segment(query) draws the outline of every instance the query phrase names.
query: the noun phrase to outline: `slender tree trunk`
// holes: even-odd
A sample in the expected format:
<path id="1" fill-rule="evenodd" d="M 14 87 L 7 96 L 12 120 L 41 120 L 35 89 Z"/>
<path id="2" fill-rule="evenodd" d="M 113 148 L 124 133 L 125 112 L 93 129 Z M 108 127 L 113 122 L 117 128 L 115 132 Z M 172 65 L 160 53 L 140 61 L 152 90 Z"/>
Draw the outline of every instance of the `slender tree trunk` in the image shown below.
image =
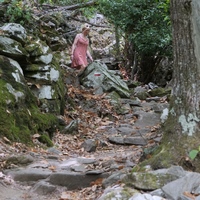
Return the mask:
<path id="1" fill-rule="evenodd" d="M 185 168 L 191 170 L 200 171 L 200 164 L 198 157 L 193 161 L 187 158 L 189 153 L 192 149 L 197 149 L 200 145 L 200 132 L 199 128 L 200 120 L 200 67 L 200 17 L 198 12 L 200 9 L 200 0 L 171 0 L 171 15 L 173 31 L 172 30 L 173 39 L 174 65 L 173 80 L 172 97 L 170 101 L 169 115 L 167 120 L 162 129 L 164 135 L 161 144 L 151 160 L 151 163 L 154 168 L 158 168 L 167 167 L 173 164 L 181 165 Z"/>
<path id="2" fill-rule="evenodd" d="M 118 28 L 118 25 L 115 25 L 115 39 L 116 39 L 116 45 L 115 45 L 115 48 L 116 48 L 116 55 L 118 55 L 119 60 L 121 56 L 120 56 L 120 46 L 119 46 L 119 28 Z M 116 57 L 117 57 L 117 56 Z"/>
<path id="3" fill-rule="evenodd" d="M 142 55 L 141 58 L 140 68 L 139 81 L 146 84 L 150 82 L 152 80 L 153 74 L 157 66 L 156 65 L 156 59 L 154 57 L 156 56 Z"/>
<path id="4" fill-rule="evenodd" d="M 123 64 L 123 65 L 127 67 L 126 68 L 127 72 L 130 73 L 131 78 L 132 76 L 133 78 L 134 74 L 132 74 L 137 72 L 137 66 L 134 66 L 135 57 L 134 54 L 135 56 L 135 51 L 134 46 L 130 40 L 129 42 L 128 35 L 130 34 L 126 33 L 125 38 L 125 43 L 124 47 L 123 54 L 122 54 L 124 59 Z M 136 70 L 133 70 L 133 66 L 134 68 Z"/>
<path id="5" fill-rule="evenodd" d="M 135 49 L 134 54 L 134 58 L 133 65 L 131 69 L 131 80 L 137 81 L 135 80 L 137 80 L 138 68 L 137 64 L 138 66 L 137 53 Z"/>

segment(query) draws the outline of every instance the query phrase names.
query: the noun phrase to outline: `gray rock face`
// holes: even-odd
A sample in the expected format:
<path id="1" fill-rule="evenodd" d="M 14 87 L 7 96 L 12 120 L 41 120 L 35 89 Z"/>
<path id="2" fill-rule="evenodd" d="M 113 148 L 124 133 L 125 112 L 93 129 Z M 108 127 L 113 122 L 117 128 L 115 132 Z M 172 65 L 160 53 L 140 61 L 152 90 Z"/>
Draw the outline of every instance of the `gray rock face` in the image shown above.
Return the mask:
<path id="1" fill-rule="evenodd" d="M 50 170 L 38 169 L 23 169 L 25 170 L 17 171 L 13 171 L 9 172 L 9 175 L 12 176 L 15 181 L 25 182 L 29 182 L 29 183 L 38 181 L 44 179 L 45 179 L 50 176 L 51 172 Z"/>
<path id="2" fill-rule="evenodd" d="M 97 146 L 97 141 L 93 139 L 87 139 L 89 140 L 85 140 L 82 144 L 81 147 L 82 147 L 86 150 L 84 151 L 90 152 L 94 152 L 96 150 Z"/>
<path id="3" fill-rule="evenodd" d="M 4 33 L 5 31 L 5 35 L 23 44 L 27 43 L 26 42 L 27 36 L 27 32 L 24 27 L 19 24 L 13 23 L 10 23 L 6 24 L 0 28 L 0 31 L 1 29 Z"/>
<path id="4" fill-rule="evenodd" d="M 188 173 L 183 177 L 174 181 L 169 183 L 162 187 L 162 189 L 168 199 L 179 200 L 180 198 L 183 199 L 182 196 L 184 193 L 185 192 L 191 192 L 195 194 L 199 194 L 200 176 L 200 174 L 198 173 Z"/>
<path id="5" fill-rule="evenodd" d="M 146 190 L 151 192 L 141 194 L 139 191 L 135 191 L 134 194 L 128 193 L 125 199 L 132 200 L 191 200 L 195 198 L 191 196 L 191 198 L 186 194 L 196 194 L 197 196 L 194 200 L 199 199 L 199 194 L 200 174 L 198 173 L 188 172 L 184 171 L 181 167 L 177 166 L 172 166 L 171 168 L 141 173 L 139 172 L 130 175 L 136 177 L 134 178 L 132 177 L 130 183 L 129 181 L 128 185 L 134 184 L 134 188 Z M 112 200 L 113 198 L 122 199 L 124 198 L 124 194 L 127 188 L 122 186 L 117 185 L 115 186 L 107 188 L 98 200 Z M 150 174 L 155 177 L 147 176 Z M 126 175 L 124 179 L 127 179 Z"/>
<path id="6" fill-rule="evenodd" d="M 0 54 L 3 55 L 7 56 L 11 58 L 17 59 L 18 60 L 22 59 L 26 59 L 27 56 L 28 58 L 28 53 L 26 51 L 19 42 L 12 39 L 4 36 L 0 36 L 0 43 L 1 47 L 0 50 Z"/>
<path id="7" fill-rule="evenodd" d="M 41 100 L 53 101 L 57 104 L 54 108 L 47 103 L 40 106 L 42 107 L 46 107 L 45 112 L 55 113 L 59 114 L 61 109 L 62 100 L 64 97 L 65 91 L 64 82 L 63 84 L 61 69 L 58 64 L 59 61 L 55 59 L 52 51 L 48 45 L 39 38 L 32 40 L 23 26 L 15 23 L 8 23 L 0 28 L 3 33 L 0 37 L 0 42 L 1 46 L 0 51 L 0 55 L 3 55 L 9 58 L 11 63 L 17 67 L 20 72 L 20 76 L 16 74 L 18 70 L 15 70 L 15 78 L 19 83 L 19 77 L 23 79 L 23 84 L 27 86 L 32 93 L 34 95 L 43 102 L 45 102 Z M 16 91 L 15 93 L 18 98 L 23 97 Z M 12 88 L 8 87 L 10 92 L 14 93 Z M 40 87 L 36 87 L 36 84 L 40 84 Z M 6 81 L 11 85 L 9 79 Z M 20 92 L 22 93 L 25 91 L 21 90 Z M 28 85 L 26 84 L 28 80 Z"/>
<path id="8" fill-rule="evenodd" d="M 37 121 L 37 124 L 40 130 L 36 131 L 40 133 L 44 131 L 41 128 L 41 123 L 44 123 L 44 119 L 46 117 L 45 124 L 42 125 L 47 130 L 53 130 L 57 123 L 53 116 L 50 119 L 48 114 L 60 114 L 64 112 L 63 110 L 64 96 L 66 91 L 62 77 L 62 71 L 59 65 L 59 61 L 55 59 L 53 54 L 48 45 L 41 42 L 35 47 L 35 41 L 32 41 L 31 37 L 21 25 L 13 23 L 8 23 L 0 28 L 1 29 L 0 38 L 0 56 L 1 86 L 1 90 L 4 98 L 1 98 L 2 111 L 1 114 L 1 119 L 4 119 L 4 125 L 9 127 L 2 127 L 2 129 L 6 129 L 8 133 L 4 133 L 5 135 L 16 140 L 25 142 L 27 140 L 31 141 L 30 134 L 34 132 L 33 125 L 27 124 Z M 8 112 L 11 113 L 12 117 L 6 117 Z M 43 119 L 39 119 L 40 113 L 44 118 Z M 28 120 L 31 115 L 33 120 Z M 23 133 L 19 135 L 19 130 Z M 32 52 L 37 51 L 37 54 Z M 45 112 L 47 114 L 41 114 Z"/>
<path id="9" fill-rule="evenodd" d="M 92 182 L 98 179 L 102 179 L 108 177 L 108 173 L 101 170 L 90 170 L 86 169 L 86 166 L 95 162 L 96 161 L 92 159 L 82 158 L 75 159 L 71 159 L 59 163 L 58 161 L 54 160 L 49 160 L 49 163 L 45 164 L 39 163 L 34 163 L 25 168 L 23 168 L 16 170 L 7 170 L 6 174 L 10 176 L 16 181 L 23 182 L 29 185 L 34 185 L 33 190 L 40 194 L 44 194 L 49 192 L 49 190 L 55 190 L 55 186 L 64 186 L 69 190 L 73 190 L 78 188 L 82 188 L 89 187 Z M 51 166 L 54 166 L 54 168 L 50 169 Z"/>
<path id="10" fill-rule="evenodd" d="M 95 94 L 103 94 L 104 92 L 108 92 L 115 91 L 122 97 L 130 97 L 130 93 L 127 85 L 119 76 L 115 74 L 115 71 L 108 70 L 107 66 L 105 64 L 98 62 L 94 62 L 89 65 L 81 76 L 81 84 L 86 87 L 95 89 Z"/>
<path id="11" fill-rule="evenodd" d="M 70 172 L 64 171 L 62 172 L 54 173 L 49 177 L 49 181 L 51 184 L 63 186 L 67 187 L 68 190 L 73 190 L 79 188 L 83 188 L 89 186 L 90 186 L 91 182 L 96 180 L 99 178 L 105 177 L 102 175 L 88 175 L 80 173 L 74 172 Z"/>
<path id="12" fill-rule="evenodd" d="M 36 193 L 41 195 L 45 195 L 53 193 L 56 189 L 56 186 L 50 184 L 44 181 L 41 181 L 36 184 L 34 186 L 31 190 L 31 192 Z"/>

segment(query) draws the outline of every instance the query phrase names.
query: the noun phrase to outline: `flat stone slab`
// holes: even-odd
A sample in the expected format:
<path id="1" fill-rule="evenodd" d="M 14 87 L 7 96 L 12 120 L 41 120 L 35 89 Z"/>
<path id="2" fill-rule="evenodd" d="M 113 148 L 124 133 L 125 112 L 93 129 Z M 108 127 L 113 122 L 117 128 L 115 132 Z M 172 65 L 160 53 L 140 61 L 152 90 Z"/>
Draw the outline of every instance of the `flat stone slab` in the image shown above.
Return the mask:
<path id="1" fill-rule="evenodd" d="M 193 194 L 199 194 L 200 176 L 200 174 L 195 172 L 190 172 L 192 173 L 189 173 L 185 176 L 181 178 L 169 183 L 162 187 L 162 189 L 168 198 L 174 200 L 183 199 L 179 197 L 182 196 L 186 191 L 190 192 L 190 191 L 195 193 Z"/>
<path id="2" fill-rule="evenodd" d="M 124 137 L 124 142 L 125 144 L 134 145 L 142 145 L 143 146 L 147 144 L 147 142 L 144 138 L 140 137 L 126 137 L 125 139 Z"/>
<path id="3" fill-rule="evenodd" d="M 46 161 L 45 165 L 38 163 L 29 165 L 25 168 L 20 168 L 13 170 L 7 170 L 7 175 L 10 175 L 15 181 L 24 182 L 29 185 L 30 183 L 31 185 L 35 182 L 40 182 L 39 189 L 35 188 L 41 193 L 44 188 L 46 193 L 52 188 L 57 185 L 58 186 L 62 186 L 67 187 L 68 190 L 73 190 L 79 188 L 83 188 L 91 186 L 92 182 L 100 178 L 106 178 L 110 175 L 102 170 L 89 170 L 84 167 L 89 164 L 97 162 L 95 159 L 92 159 L 81 157 L 78 158 L 73 158 L 60 162 L 58 162 L 56 166 L 52 167 L 51 162 Z M 81 163 L 87 163 L 86 165 Z M 52 187 L 49 187 L 49 183 L 50 185 Z"/>
<path id="4" fill-rule="evenodd" d="M 161 122 L 160 118 L 160 114 L 153 112 L 145 112 L 141 110 L 142 111 L 138 111 L 134 114 L 138 114 L 139 116 L 139 117 L 136 121 L 134 125 L 137 127 L 147 127 L 154 126 L 160 123 Z"/>
<path id="5" fill-rule="evenodd" d="M 95 174 L 87 175 L 84 173 L 80 173 L 64 171 L 62 172 L 54 173 L 50 175 L 48 182 L 54 185 L 64 186 L 67 187 L 68 190 L 73 190 L 78 188 L 82 188 L 91 186 L 91 183 L 95 181 L 100 178 L 104 178 L 108 177 L 108 173 L 99 174 Z"/>
<path id="6" fill-rule="evenodd" d="M 142 137 L 120 137 L 118 136 L 114 137 L 115 136 L 111 137 L 108 138 L 111 143 L 114 143 L 120 145 L 141 145 L 143 146 L 147 144 L 147 141 Z"/>
<path id="7" fill-rule="evenodd" d="M 14 171 L 10 171 L 6 174 L 9 175 L 16 181 L 25 182 L 35 182 L 40 180 L 45 179 L 51 175 L 52 171 L 44 169 L 30 169 L 26 168 L 28 169 L 23 169 L 16 171 L 12 170 Z"/>

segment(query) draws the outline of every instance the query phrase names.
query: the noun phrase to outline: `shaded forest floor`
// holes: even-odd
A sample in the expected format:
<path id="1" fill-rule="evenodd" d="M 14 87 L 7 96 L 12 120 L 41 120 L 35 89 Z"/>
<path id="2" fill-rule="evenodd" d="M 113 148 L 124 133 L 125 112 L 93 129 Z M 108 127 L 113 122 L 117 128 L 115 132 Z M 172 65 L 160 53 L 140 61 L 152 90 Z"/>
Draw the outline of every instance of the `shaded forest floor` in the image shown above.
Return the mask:
<path id="1" fill-rule="evenodd" d="M 121 124 L 134 124 L 137 120 L 136 116 L 127 120 L 123 115 L 118 115 L 113 109 L 105 95 L 97 96 L 99 95 L 94 95 L 92 90 L 83 90 L 68 85 L 68 98 L 73 99 L 73 106 L 67 103 L 66 106 L 65 114 L 63 118 L 67 124 L 76 119 L 79 119 L 78 128 L 78 133 L 74 134 L 62 134 L 58 131 L 54 134 L 53 141 L 56 149 L 63 153 L 62 154 L 59 159 L 63 159 L 66 157 L 77 157 L 94 158 L 99 160 L 98 165 L 94 165 L 88 166 L 92 169 L 102 169 L 102 163 L 106 161 L 113 160 L 120 165 L 118 170 L 123 170 L 124 163 L 128 160 L 137 165 L 144 149 L 155 145 L 156 142 L 150 139 L 146 146 L 130 145 L 119 145 L 108 142 L 108 136 L 106 133 L 105 128 L 109 126 L 117 127 Z M 74 200 L 80 199 L 89 200 L 97 199 L 102 193 L 104 189 L 102 186 L 102 179 L 98 179 L 96 182 L 92 182 L 90 187 L 88 187 L 71 191 L 67 191 L 66 188 L 60 188 L 56 194 L 44 196 L 39 196 L 30 192 L 30 186 L 22 186 L 16 183 L 9 177 L 7 177 L 2 173 L 0 177 L 2 186 L 1 188 L 0 195 L 1 199 L 8 200 L 35 200 L 36 197 L 39 200 L 45 199 L 52 200 L 65 200 L 69 199 Z M 31 152 L 37 153 L 41 155 L 48 155 L 49 153 L 47 148 L 37 140 L 37 137 L 33 137 L 34 146 L 29 147 L 24 144 L 18 143 L 16 142 L 12 143 L 6 138 L 2 138 L 0 141 L 1 145 L 0 152 L 0 157 L 1 161 L 0 164 L 2 172 L 7 168 L 15 168 L 16 166 L 7 162 L 7 158 L 16 154 L 28 154 Z M 104 141 L 105 145 L 97 145 L 95 152 L 86 152 L 82 146 L 83 142 L 88 139 L 94 139 L 98 137 L 98 141 Z M 155 137 L 160 126 L 159 124 L 148 128 L 151 130 L 148 134 L 148 138 Z M 89 108 L 83 106 L 92 101 L 94 105 Z"/>

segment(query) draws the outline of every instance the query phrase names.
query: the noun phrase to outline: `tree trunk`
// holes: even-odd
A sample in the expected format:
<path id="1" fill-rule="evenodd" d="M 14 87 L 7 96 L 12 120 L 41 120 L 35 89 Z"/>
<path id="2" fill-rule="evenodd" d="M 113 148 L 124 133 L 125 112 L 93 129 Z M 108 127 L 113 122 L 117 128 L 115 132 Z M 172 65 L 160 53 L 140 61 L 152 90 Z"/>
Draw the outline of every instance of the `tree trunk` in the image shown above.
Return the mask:
<path id="1" fill-rule="evenodd" d="M 200 9 L 200 0 L 171 0 L 171 16 L 173 31 L 172 30 L 173 40 L 174 67 L 172 95 L 170 102 L 169 115 L 167 120 L 161 130 L 163 133 L 163 138 L 160 145 L 151 160 L 146 162 L 150 162 L 153 168 L 159 168 L 168 167 L 173 164 L 183 166 L 184 168 L 200 172 L 200 164 L 198 156 L 193 161 L 187 157 L 191 150 L 196 149 L 200 146 L 200 132 L 199 128 L 200 116 L 200 42 L 200 17 L 198 12 Z"/>
<path id="2" fill-rule="evenodd" d="M 120 52 L 120 47 L 119 42 L 120 44 L 119 37 L 120 37 L 119 34 L 119 29 L 118 25 L 115 25 L 115 33 L 116 45 L 115 46 L 116 50 L 116 54 L 117 56 L 116 57 L 120 60 L 121 59 Z"/>
<path id="3" fill-rule="evenodd" d="M 147 84 L 152 81 L 153 75 L 154 74 L 158 64 L 159 64 L 159 61 L 157 65 L 158 57 L 154 56 L 144 55 L 144 53 L 141 57 L 140 68 L 139 81 L 145 84 Z M 160 58 L 159 60 L 161 60 Z"/>
<path id="4" fill-rule="evenodd" d="M 137 65 L 134 66 L 134 64 L 138 64 L 135 61 L 136 57 L 133 55 L 137 55 L 135 53 L 135 49 L 133 44 L 132 43 L 128 38 L 128 34 L 129 36 L 128 32 L 125 36 L 125 42 L 124 49 L 122 54 L 124 59 L 123 64 L 125 67 L 126 65 L 126 70 L 128 73 L 130 77 L 134 77 L 134 76 L 137 72 L 138 68 L 137 70 Z M 135 67 L 134 70 L 133 72 L 133 67 Z"/>

